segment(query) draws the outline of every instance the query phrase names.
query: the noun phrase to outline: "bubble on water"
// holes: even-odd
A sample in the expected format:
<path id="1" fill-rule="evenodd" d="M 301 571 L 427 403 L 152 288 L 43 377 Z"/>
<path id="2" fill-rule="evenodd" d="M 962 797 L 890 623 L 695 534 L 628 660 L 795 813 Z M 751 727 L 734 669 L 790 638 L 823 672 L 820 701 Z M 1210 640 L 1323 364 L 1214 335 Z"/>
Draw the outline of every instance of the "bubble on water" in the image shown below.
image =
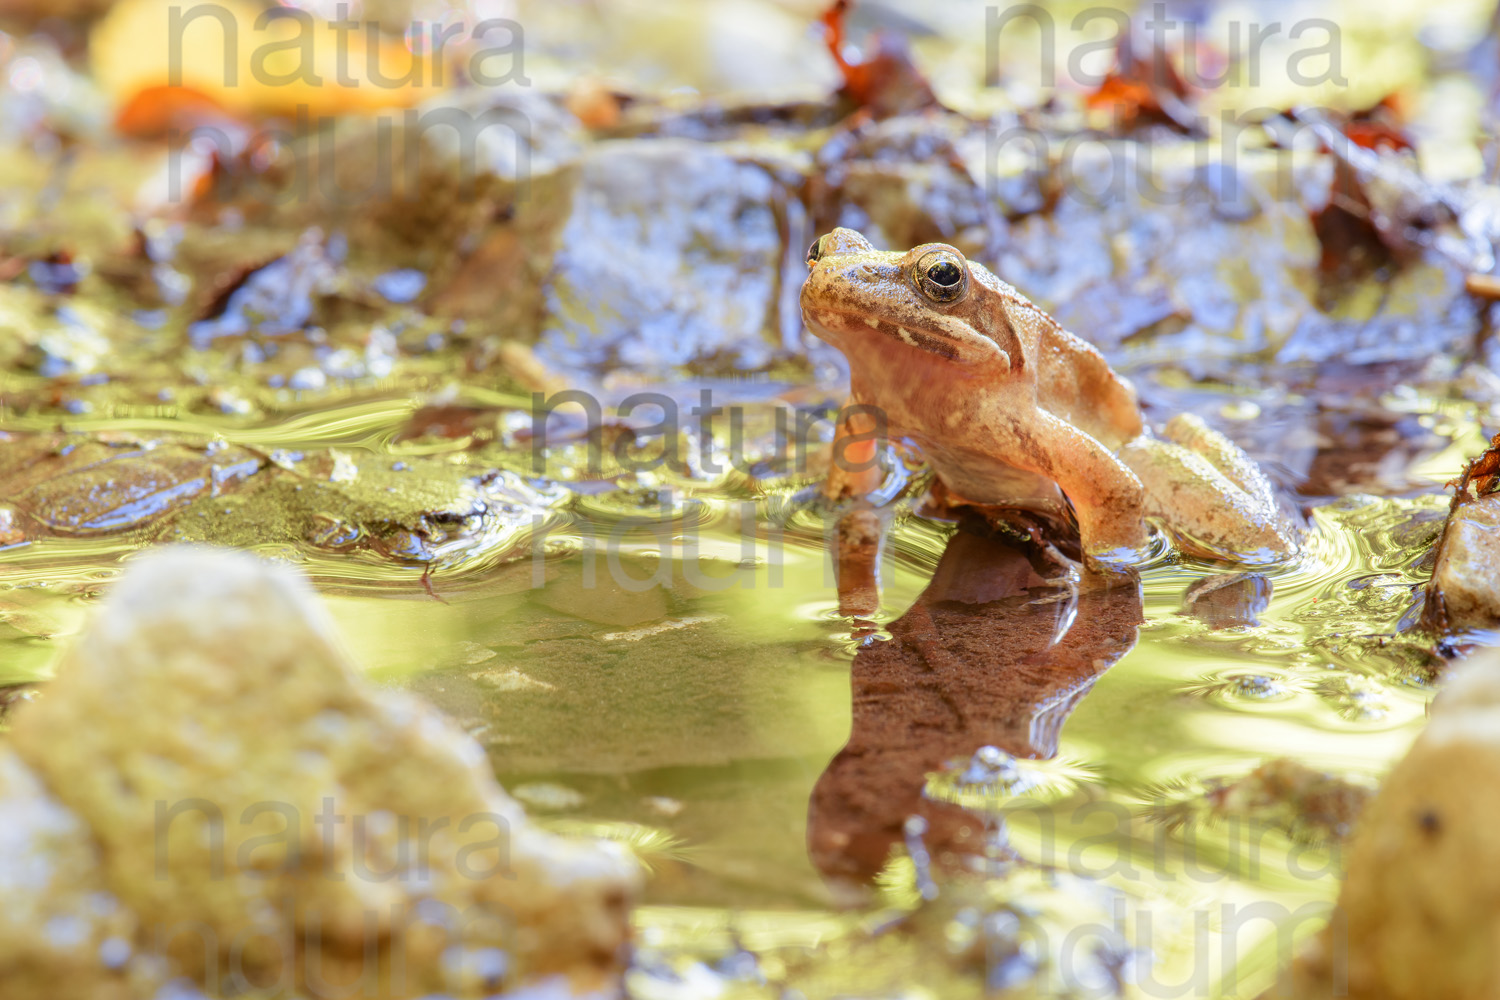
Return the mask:
<path id="1" fill-rule="evenodd" d="M 911 815 L 904 822 L 903 829 L 908 855 L 914 866 L 916 886 L 922 899 L 929 901 L 936 899 L 938 895 L 938 888 L 932 876 L 931 857 L 923 839 L 928 829 L 928 822 L 920 815 Z"/>
<path id="2" fill-rule="evenodd" d="M 70 915 L 59 915 L 47 921 L 44 927 L 44 934 L 51 945 L 58 950 L 67 950 L 81 945 L 89 936 L 89 926 L 80 918 Z"/>
<path id="3" fill-rule="evenodd" d="M 44 81 L 44 74 L 42 66 L 36 58 L 28 56 L 24 56 L 12 61 L 9 77 L 10 87 L 19 93 L 26 93 L 40 88 Z"/>
<path id="4" fill-rule="evenodd" d="M 1015 784 L 1020 776 L 1014 756 L 994 746 L 986 745 L 976 751 L 958 780 L 962 783 L 970 785 L 994 785 L 1009 786 Z"/>
<path id="5" fill-rule="evenodd" d="M 578 808 L 585 802 L 585 797 L 579 792 L 561 784 L 542 782 L 534 782 L 516 786 L 511 791 L 512 795 L 533 809 L 552 811 L 563 811 Z"/>
<path id="6" fill-rule="evenodd" d="M 1265 675 L 1253 674 L 1236 677 L 1231 682 L 1233 690 L 1242 696 L 1267 700 L 1286 696 L 1288 690 L 1277 679 Z"/>
<path id="7" fill-rule="evenodd" d="M 410 303 L 418 297 L 426 286 L 426 276 L 420 271 L 413 269 L 398 269 L 377 276 L 372 283 L 372 288 L 387 301 L 398 304 Z"/>
<path id="8" fill-rule="evenodd" d="M 99 957 L 101 964 L 110 969 L 120 969 L 128 962 L 133 950 L 129 942 L 119 937 L 110 937 L 101 943 L 99 951 Z"/>
<path id="9" fill-rule="evenodd" d="M 1268 702 L 1284 700 L 1292 698 L 1305 688 L 1305 683 L 1295 678 L 1290 679 L 1268 672 L 1245 673 L 1231 672 L 1207 678 L 1198 684 L 1187 687 L 1187 692 L 1221 703 L 1230 704 L 1247 701 Z"/>

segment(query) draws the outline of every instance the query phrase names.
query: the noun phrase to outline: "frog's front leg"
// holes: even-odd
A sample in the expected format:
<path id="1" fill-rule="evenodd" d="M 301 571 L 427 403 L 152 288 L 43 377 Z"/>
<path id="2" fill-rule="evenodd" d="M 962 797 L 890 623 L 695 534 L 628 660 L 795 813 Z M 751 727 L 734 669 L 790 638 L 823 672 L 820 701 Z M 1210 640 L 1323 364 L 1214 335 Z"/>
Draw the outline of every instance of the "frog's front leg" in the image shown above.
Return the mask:
<path id="1" fill-rule="evenodd" d="M 1145 433 L 1121 447 L 1120 457 L 1137 474 L 1145 489 L 1147 514 L 1163 519 L 1185 549 L 1210 557 L 1256 564 L 1274 563 L 1295 555 L 1299 547 L 1298 532 L 1281 517 L 1269 483 L 1251 459 L 1230 440 L 1210 428 L 1194 415 L 1182 415 L 1167 423 L 1161 439 Z"/>
<path id="2" fill-rule="evenodd" d="M 862 404 L 852 398 L 840 411 L 836 423 L 828 472 L 823 487 L 824 497 L 834 502 L 847 497 L 864 497 L 878 489 L 884 480 L 884 471 L 879 465 L 878 450 L 886 435 L 885 423 L 878 408 Z"/>
<path id="3" fill-rule="evenodd" d="M 1025 457 L 1027 467 L 1055 481 L 1072 504 L 1077 517 L 1085 556 L 1090 564 L 1111 569 L 1138 560 L 1145 552 L 1147 540 L 1142 483 L 1134 473 L 1096 439 L 1052 414 L 1039 409 L 1027 418 L 1025 425 L 1011 428 L 1013 454 Z"/>
<path id="4" fill-rule="evenodd" d="M 883 483 L 885 473 L 878 461 L 879 447 L 886 437 L 883 415 L 876 408 L 864 405 L 851 398 L 838 414 L 827 476 L 822 487 L 826 500 L 834 503 L 847 498 L 861 499 L 876 491 Z M 858 617 L 871 616 L 878 610 L 880 597 L 879 563 L 884 527 L 879 515 L 862 502 L 841 517 L 835 526 L 832 539 L 840 614 Z"/>
<path id="5" fill-rule="evenodd" d="M 834 527 L 833 544 L 835 576 L 841 616 L 870 617 L 878 611 L 880 600 L 879 564 L 884 534 L 884 525 L 879 515 L 865 505 L 843 515 Z"/>

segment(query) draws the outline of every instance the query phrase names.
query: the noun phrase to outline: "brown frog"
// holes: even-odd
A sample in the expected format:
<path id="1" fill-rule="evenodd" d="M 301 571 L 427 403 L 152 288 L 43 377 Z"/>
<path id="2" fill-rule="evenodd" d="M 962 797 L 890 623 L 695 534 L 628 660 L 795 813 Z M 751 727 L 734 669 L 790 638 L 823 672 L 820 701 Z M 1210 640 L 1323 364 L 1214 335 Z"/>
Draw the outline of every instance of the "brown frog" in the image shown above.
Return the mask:
<path id="1" fill-rule="evenodd" d="M 858 232 L 841 228 L 819 238 L 808 251 L 809 274 L 801 293 L 802 314 L 810 330 L 845 354 L 851 369 L 851 405 L 841 413 L 825 493 L 831 499 L 869 494 L 884 478 L 874 456 L 884 436 L 904 437 L 918 444 L 951 499 L 964 504 L 1032 508 L 1059 515 L 1072 505 L 1088 563 L 1101 569 L 1137 562 L 1148 547 L 1147 517 L 1161 519 L 1182 547 L 1196 555 L 1253 564 L 1274 563 L 1297 554 L 1299 533 L 1281 517 L 1264 474 L 1237 446 L 1190 414 L 1173 418 L 1156 437 L 1145 426 L 1132 385 L 1110 368 L 1097 350 L 1065 329 L 1011 286 L 946 244 L 926 243 L 903 253 L 878 251 Z"/>

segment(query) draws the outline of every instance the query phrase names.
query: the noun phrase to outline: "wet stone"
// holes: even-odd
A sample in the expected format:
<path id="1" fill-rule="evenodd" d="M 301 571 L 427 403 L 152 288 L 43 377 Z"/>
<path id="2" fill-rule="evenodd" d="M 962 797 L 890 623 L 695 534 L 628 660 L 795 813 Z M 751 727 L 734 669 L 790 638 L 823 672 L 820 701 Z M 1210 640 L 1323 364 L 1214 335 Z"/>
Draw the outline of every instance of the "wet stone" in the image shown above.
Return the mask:
<path id="1" fill-rule="evenodd" d="M 1463 289 L 1463 269 L 1437 251 L 1423 250 L 1390 274 L 1372 275 L 1350 287 L 1328 312 L 1316 300 L 1320 249 L 1306 202 L 1328 197 L 1330 173 L 1316 164 L 1292 167 L 1273 156 L 1248 156 L 1231 178 L 1205 175 L 1154 146 L 1149 155 L 1124 145 L 1079 152 L 1051 212 L 1032 214 L 1012 225 L 994 271 L 1050 311 L 1066 328 L 1080 332 L 1107 353 L 1129 349 L 1134 359 L 1198 365 L 1270 352 L 1278 364 L 1361 364 L 1425 360 L 1469 343 L 1479 329 L 1476 309 Z M 1188 154 L 1192 146 L 1184 139 L 1177 152 Z M 1137 156 L 1131 171 L 1120 161 Z"/>
<path id="2" fill-rule="evenodd" d="M 1184 597 L 1184 610 L 1214 629 L 1254 627 L 1259 624 L 1257 616 L 1269 606 L 1273 585 L 1266 576 L 1256 573 L 1234 573 L 1207 577 L 1190 586 Z"/>
<path id="3" fill-rule="evenodd" d="M 927 242 L 948 242 L 968 254 L 983 254 L 1003 230 L 1007 194 L 1032 205 L 1030 194 L 1012 194 L 1005 181 L 986 170 L 986 132 L 959 116 L 934 117 L 926 114 L 898 116 L 836 133 L 818 152 L 810 206 L 819 234 L 839 225 L 864 232 L 879 247 L 891 249 L 915 246 Z M 987 183 L 996 181 L 999 203 L 990 200 Z"/>
<path id="4" fill-rule="evenodd" d="M 1500 623 L 1500 494 L 1489 494 L 1458 505 L 1451 514 L 1439 546 L 1428 597 L 1427 619 L 1430 624 L 1449 630 L 1492 627 Z"/>
<path id="5" fill-rule="evenodd" d="M 1278 758 L 1266 762 L 1246 776 L 1230 782 L 1211 782 L 1207 797 L 1212 815 L 1220 819 L 1232 817 L 1281 829 L 1297 840 L 1312 842 L 1341 839 L 1349 835 L 1371 796 L 1370 789 L 1331 774 L 1315 770 L 1288 758 Z"/>
<path id="6" fill-rule="evenodd" d="M 801 274 L 792 281 L 781 223 L 793 198 L 785 171 L 745 159 L 725 149 L 681 140 L 603 142 L 586 154 L 546 291 L 546 315 L 537 354 L 547 363 L 586 370 L 611 361 L 613 366 L 663 372 L 687 365 L 756 370 L 801 343 L 801 321 L 795 305 Z M 796 244 L 798 268 L 803 244 Z"/>

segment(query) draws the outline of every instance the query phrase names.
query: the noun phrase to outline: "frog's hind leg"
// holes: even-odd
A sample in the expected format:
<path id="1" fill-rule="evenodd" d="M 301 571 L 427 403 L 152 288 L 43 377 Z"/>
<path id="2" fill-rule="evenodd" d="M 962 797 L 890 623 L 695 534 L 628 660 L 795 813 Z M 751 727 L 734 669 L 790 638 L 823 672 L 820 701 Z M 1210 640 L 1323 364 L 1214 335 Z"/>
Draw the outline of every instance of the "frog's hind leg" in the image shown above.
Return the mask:
<path id="1" fill-rule="evenodd" d="M 1144 433 L 1121 448 L 1120 457 L 1137 475 L 1145 488 L 1146 513 L 1164 521 L 1185 549 L 1200 555 L 1255 564 L 1276 563 L 1295 555 L 1299 547 L 1297 531 L 1281 516 L 1268 481 L 1251 459 L 1229 439 L 1210 428 L 1195 416 L 1184 415 L 1173 419 L 1163 430 L 1165 440 Z"/>
<path id="2" fill-rule="evenodd" d="M 1271 485 L 1259 466 L 1242 450 L 1228 438 L 1211 428 L 1199 416 L 1184 413 L 1172 418 L 1162 430 L 1163 437 L 1203 456 L 1224 476 L 1247 493 L 1274 510 L 1276 504 Z"/>

